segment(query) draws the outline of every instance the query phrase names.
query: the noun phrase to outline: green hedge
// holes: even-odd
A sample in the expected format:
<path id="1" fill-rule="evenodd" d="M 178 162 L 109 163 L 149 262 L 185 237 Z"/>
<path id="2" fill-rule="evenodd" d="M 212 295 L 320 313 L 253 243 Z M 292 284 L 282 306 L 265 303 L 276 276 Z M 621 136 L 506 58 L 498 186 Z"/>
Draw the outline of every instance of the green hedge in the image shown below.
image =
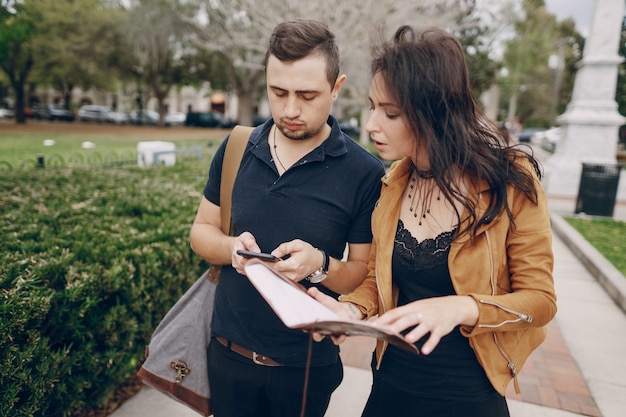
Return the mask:
<path id="1" fill-rule="evenodd" d="M 134 375 L 143 359 L 144 349 L 155 326 L 171 306 L 208 265 L 189 250 L 188 235 L 206 177 L 209 162 L 192 160 L 178 163 L 175 167 L 69 168 L 2 172 L 0 179 L 0 374 L 0 416 L 74 416 L 105 404 L 119 384 Z"/>

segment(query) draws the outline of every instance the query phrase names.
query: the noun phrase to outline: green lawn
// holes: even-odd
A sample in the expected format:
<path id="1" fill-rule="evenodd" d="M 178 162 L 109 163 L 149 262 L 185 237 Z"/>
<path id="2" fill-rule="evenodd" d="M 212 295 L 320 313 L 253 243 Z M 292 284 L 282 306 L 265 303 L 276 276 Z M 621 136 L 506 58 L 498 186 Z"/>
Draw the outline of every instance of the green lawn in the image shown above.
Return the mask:
<path id="1" fill-rule="evenodd" d="M 610 219 L 594 218 L 590 219 L 586 218 L 565 217 L 564 219 L 575 229 L 610 262 L 626 277 L 626 222 L 617 221 Z"/>
<path id="2" fill-rule="evenodd" d="M 104 125 L 76 123 L 52 123 L 29 121 L 26 125 L 17 127 L 6 122 L 0 123 L 0 170 L 7 169 L 7 163 L 14 169 L 34 164 L 39 154 L 43 156 L 45 161 L 52 161 L 60 156 L 65 163 L 80 154 L 85 161 L 97 155 L 103 159 L 111 155 L 122 157 L 136 158 L 137 144 L 141 141 L 173 141 L 178 146 L 200 146 L 207 150 L 209 142 L 217 145 L 229 131 L 222 130 L 179 127 L 165 128 Z M 84 147 L 88 143 L 93 144 L 94 148 Z M 55 145 L 45 146 L 51 140 Z"/>

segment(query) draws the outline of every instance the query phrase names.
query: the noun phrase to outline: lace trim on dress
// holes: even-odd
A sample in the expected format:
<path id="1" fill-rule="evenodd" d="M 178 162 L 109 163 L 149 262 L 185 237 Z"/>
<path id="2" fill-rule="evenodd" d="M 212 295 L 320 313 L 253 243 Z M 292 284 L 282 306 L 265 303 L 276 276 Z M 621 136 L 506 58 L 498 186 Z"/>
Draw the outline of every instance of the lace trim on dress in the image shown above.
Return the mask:
<path id="1" fill-rule="evenodd" d="M 425 239 L 419 243 L 406 228 L 405 230 L 402 220 L 399 220 L 395 240 L 395 250 L 402 265 L 410 270 L 415 271 L 426 269 L 431 269 L 435 267 L 446 263 L 450 246 L 456 234 L 457 228 L 443 232 L 434 238 Z"/>

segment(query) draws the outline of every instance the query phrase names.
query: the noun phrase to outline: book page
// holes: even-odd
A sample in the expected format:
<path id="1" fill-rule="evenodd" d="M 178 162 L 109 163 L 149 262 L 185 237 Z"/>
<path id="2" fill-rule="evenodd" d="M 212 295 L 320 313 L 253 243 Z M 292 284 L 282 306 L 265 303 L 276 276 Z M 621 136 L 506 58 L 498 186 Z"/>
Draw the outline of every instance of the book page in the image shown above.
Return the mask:
<path id="1" fill-rule="evenodd" d="M 262 263 L 251 260 L 246 264 L 245 268 L 248 278 L 288 328 L 299 328 L 314 322 L 328 320 L 334 321 L 339 320 L 337 315 L 307 294 L 304 287 L 286 278 L 279 277 L 276 273 Z"/>
<path id="2" fill-rule="evenodd" d="M 245 267 L 247 277 L 287 327 L 319 332 L 326 335 L 339 335 L 344 334 L 350 336 L 358 335 L 372 337 L 388 341 L 393 344 L 408 350 L 418 353 L 417 347 L 405 341 L 403 337 L 387 326 L 382 326 L 371 322 L 340 319 L 335 313 L 320 303 L 308 294 L 303 286 L 273 271 L 269 265 L 255 259 L 248 262 Z"/>

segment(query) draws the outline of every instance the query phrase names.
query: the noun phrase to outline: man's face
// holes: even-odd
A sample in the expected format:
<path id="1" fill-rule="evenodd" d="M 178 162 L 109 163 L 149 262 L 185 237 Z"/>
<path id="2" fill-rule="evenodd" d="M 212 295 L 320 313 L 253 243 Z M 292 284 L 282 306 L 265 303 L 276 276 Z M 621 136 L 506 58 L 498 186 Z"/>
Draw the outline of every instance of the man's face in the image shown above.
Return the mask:
<path id="1" fill-rule="evenodd" d="M 294 140 L 315 139 L 324 139 L 328 132 L 324 129 L 334 101 L 338 95 L 345 77 L 340 77 L 334 86 L 330 85 L 326 77 L 326 62 L 323 57 L 315 54 L 292 62 L 282 62 L 272 55 L 268 59 L 266 71 L 267 92 L 273 118 L 276 125 L 284 136 Z"/>

